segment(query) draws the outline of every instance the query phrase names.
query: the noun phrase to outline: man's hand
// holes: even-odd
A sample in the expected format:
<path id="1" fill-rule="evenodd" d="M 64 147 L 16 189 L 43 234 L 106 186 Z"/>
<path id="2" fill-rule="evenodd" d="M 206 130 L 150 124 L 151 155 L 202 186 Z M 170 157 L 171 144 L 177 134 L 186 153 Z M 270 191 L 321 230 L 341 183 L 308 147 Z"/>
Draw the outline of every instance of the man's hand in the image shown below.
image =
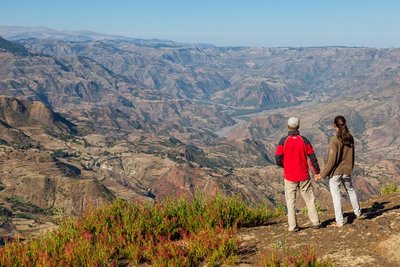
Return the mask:
<path id="1" fill-rule="evenodd" d="M 314 177 L 315 181 L 317 181 L 321 179 L 321 178 L 320 174 L 316 174 Z"/>

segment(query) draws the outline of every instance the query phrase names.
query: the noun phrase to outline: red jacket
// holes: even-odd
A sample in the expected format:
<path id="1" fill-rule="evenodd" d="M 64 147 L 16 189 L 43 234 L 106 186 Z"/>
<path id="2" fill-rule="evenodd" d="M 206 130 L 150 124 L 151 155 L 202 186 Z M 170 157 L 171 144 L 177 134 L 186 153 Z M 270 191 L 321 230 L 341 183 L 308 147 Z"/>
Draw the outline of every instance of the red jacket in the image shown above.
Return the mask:
<path id="1" fill-rule="evenodd" d="M 289 181 L 294 182 L 298 182 L 303 181 L 309 179 L 309 169 L 307 161 L 307 157 L 309 158 L 310 164 L 313 168 L 314 174 L 319 174 L 320 170 L 317 159 L 311 144 L 307 138 L 299 134 L 299 131 L 289 131 L 288 135 L 282 138 L 279 143 L 276 149 L 275 157 L 277 165 L 284 168 L 284 178 Z"/>

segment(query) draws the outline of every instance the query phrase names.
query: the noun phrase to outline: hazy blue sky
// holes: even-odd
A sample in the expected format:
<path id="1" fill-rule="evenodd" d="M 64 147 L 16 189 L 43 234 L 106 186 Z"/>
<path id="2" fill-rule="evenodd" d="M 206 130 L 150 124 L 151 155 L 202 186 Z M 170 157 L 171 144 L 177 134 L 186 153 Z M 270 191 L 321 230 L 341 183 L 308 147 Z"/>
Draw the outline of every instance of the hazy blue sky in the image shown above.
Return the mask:
<path id="1" fill-rule="evenodd" d="M 60 30 L 90 30 L 98 32 L 123 35 L 140 38 L 155 38 L 168 39 L 181 42 L 196 42 L 211 43 L 221 46 L 237 45 L 256 46 L 319 46 L 332 45 L 386 47 L 400 47 L 400 1 L 393 0 L 281 0 L 165 0 L 83 0 L 0 0 L 0 26 L 44 26 Z"/>

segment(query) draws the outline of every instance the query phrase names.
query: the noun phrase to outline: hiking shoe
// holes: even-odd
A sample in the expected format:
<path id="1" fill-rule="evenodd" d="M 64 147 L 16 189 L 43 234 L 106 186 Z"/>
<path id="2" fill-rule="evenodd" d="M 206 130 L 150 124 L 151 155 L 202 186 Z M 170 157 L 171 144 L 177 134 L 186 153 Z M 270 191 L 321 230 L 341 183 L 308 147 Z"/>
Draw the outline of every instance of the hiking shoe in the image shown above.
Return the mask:
<path id="1" fill-rule="evenodd" d="M 339 228 L 343 227 L 345 225 L 342 223 L 333 222 L 335 223 L 331 224 L 332 227 Z"/>
<path id="2" fill-rule="evenodd" d="M 300 230 L 299 227 L 297 227 L 292 230 L 290 230 L 288 231 L 294 233 L 299 231 Z"/>
<path id="3" fill-rule="evenodd" d="M 313 225 L 312 228 L 315 229 L 319 229 L 323 226 L 320 224 L 316 224 L 318 225 Z"/>

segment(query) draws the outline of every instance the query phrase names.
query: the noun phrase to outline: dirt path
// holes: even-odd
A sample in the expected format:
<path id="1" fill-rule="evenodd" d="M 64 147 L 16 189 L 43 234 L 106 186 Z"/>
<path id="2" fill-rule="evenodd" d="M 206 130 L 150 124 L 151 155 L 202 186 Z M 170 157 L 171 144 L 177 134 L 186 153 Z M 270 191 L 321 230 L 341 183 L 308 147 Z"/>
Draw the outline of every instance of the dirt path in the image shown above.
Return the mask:
<path id="1" fill-rule="evenodd" d="M 400 193 L 386 195 L 377 197 L 361 205 L 367 217 L 365 220 L 356 220 L 349 207 L 345 207 L 345 221 L 347 218 L 347 223 L 341 228 L 335 228 L 330 225 L 334 220 L 334 216 L 332 211 L 328 211 L 319 217 L 323 224 L 323 228 L 317 230 L 312 228 L 307 216 L 301 214 L 298 217 L 301 230 L 296 233 L 291 233 L 287 231 L 287 227 L 286 218 L 280 218 L 272 221 L 270 225 L 266 226 L 242 229 L 239 236 L 241 241 L 242 254 L 238 264 L 240 266 L 255 266 L 259 257 L 258 253 L 264 249 L 273 247 L 279 249 L 292 248 L 296 248 L 307 245 L 314 249 L 317 255 L 324 259 L 329 259 L 337 266 L 400 266 Z"/>

